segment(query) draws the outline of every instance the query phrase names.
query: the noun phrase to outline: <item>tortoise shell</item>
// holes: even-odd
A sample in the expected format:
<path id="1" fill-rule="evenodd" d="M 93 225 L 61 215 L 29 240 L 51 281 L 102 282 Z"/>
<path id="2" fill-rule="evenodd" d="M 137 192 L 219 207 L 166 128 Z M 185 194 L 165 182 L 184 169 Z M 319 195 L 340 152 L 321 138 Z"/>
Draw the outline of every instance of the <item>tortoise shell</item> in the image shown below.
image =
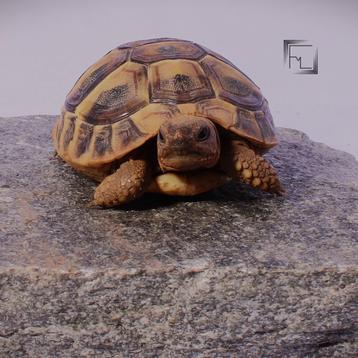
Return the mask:
<path id="1" fill-rule="evenodd" d="M 258 86 L 227 59 L 193 42 L 169 38 L 161 38 L 127 43 L 112 50 L 84 72 L 67 96 L 61 115 L 58 119 L 53 130 L 53 140 L 58 154 L 64 159 L 77 167 L 98 167 L 119 159 L 157 135 L 161 124 L 166 119 L 172 117 L 179 113 L 205 117 L 222 127 L 244 138 L 262 149 L 268 149 L 277 144 L 274 126 L 267 101 L 262 95 Z"/>

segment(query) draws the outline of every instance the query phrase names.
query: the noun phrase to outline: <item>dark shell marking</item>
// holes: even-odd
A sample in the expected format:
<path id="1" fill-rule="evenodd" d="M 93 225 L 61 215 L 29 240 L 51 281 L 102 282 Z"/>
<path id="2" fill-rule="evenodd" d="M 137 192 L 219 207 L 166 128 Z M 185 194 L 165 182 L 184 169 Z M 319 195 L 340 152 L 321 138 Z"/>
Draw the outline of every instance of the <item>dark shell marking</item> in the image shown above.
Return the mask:
<path id="1" fill-rule="evenodd" d="M 253 83 L 258 87 L 252 79 L 248 76 L 233 63 L 223 56 L 213 51 L 202 45 L 195 44 L 198 46 L 203 49 L 206 53 L 219 60 L 220 60 L 228 65 L 238 71 L 244 76 L 251 82 Z"/>
<path id="2" fill-rule="evenodd" d="M 199 44 L 195 44 L 198 46 L 206 52 L 206 54 L 208 54 L 224 62 L 237 70 L 239 70 L 236 66 L 235 64 L 234 64 L 226 58 L 219 54 L 204 46 Z"/>
<path id="3" fill-rule="evenodd" d="M 266 120 L 270 123 L 271 127 L 274 128 L 274 125 L 273 118 L 270 111 L 267 100 L 266 101 L 265 99 L 264 104 L 262 108 L 263 113 L 264 112 Z"/>
<path id="4" fill-rule="evenodd" d="M 237 114 L 237 122 L 235 125 L 236 128 L 250 136 L 258 139 L 259 140 L 263 140 L 262 135 L 257 123 L 251 112 L 243 109 L 238 109 Z"/>
<path id="5" fill-rule="evenodd" d="M 275 139 L 275 135 L 274 130 L 265 116 L 263 112 L 256 112 L 255 115 L 257 123 L 261 130 L 262 136 L 267 140 L 273 140 Z"/>
<path id="6" fill-rule="evenodd" d="M 150 98 L 152 102 L 183 103 L 197 101 L 202 100 L 200 99 L 214 98 L 215 94 L 208 79 L 197 64 L 190 61 L 188 61 L 183 69 L 182 73 L 174 73 L 168 77 L 168 75 L 163 68 L 169 64 L 158 66 L 154 66 L 150 69 L 153 71 L 152 81 L 150 83 Z"/>
<path id="7" fill-rule="evenodd" d="M 63 114 L 62 114 L 60 119 L 58 120 L 56 128 L 56 133 L 55 133 L 57 141 L 57 143 L 60 143 L 62 133 L 64 125 L 64 121 Z"/>
<path id="8" fill-rule="evenodd" d="M 99 95 L 91 109 L 86 119 L 86 122 L 94 124 L 111 124 L 121 120 L 136 112 L 147 104 L 147 100 L 145 98 L 141 98 L 138 92 L 141 87 L 145 86 L 147 92 L 147 75 L 145 66 L 141 66 L 137 71 L 127 70 L 124 71 L 131 75 L 130 82 L 122 84 L 104 91 Z"/>
<path id="9" fill-rule="evenodd" d="M 95 154 L 98 156 L 102 156 L 105 152 L 110 151 L 112 151 L 112 143 L 111 145 L 112 139 L 112 127 L 111 125 L 107 125 L 102 128 L 98 131 L 97 130 L 96 137 L 94 147 Z"/>
<path id="10" fill-rule="evenodd" d="M 242 82 L 237 79 L 228 76 L 224 76 L 226 77 L 223 77 L 221 82 L 223 86 L 223 88 L 232 93 L 238 96 L 247 96 L 251 95 L 252 92 L 249 86 Z"/>
<path id="11" fill-rule="evenodd" d="M 182 74 L 176 74 L 172 80 L 171 86 L 174 87 L 174 91 L 179 94 L 181 94 L 187 91 L 190 91 L 196 88 L 196 86 L 194 82 L 189 76 Z"/>
<path id="12" fill-rule="evenodd" d="M 127 118 L 127 119 L 121 122 L 117 125 L 114 128 L 114 136 L 119 139 L 119 140 L 121 144 L 121 148 L 126 147 L 130 142 L 134 142 L 135 141 L 139 138 L 145 135 L 145 134 L 140 131 L 131 118 Z"/>
<path id="13" fill-rule="evenodd" d="M 167 58 L 174 57 L 174 58 L 181 54 L 180 53 L 180 51 L 178 51 L 178 48 L 172 45 L 166 45 L 159 47 L 157 50 L 158 54 L 164 55 Z"/>
<path id="14" fill-rule="evenodd" d="M 107 107 L 118 104 L 118 103 L 122 105 L 127 98 L 128 97 L 129 89 L 128 84 L 122 84 L 124 85 L 120 85 L 102 93 L 98 99 L 96 105 L 104 107 Z"/>
<path id="15" fill-rule="evenodd" d="M 77 139 L 76 156 L 78 157 L 80 156 L 88 150 L 93 133 L 93 126 L 84 122 L 83 121 L 80 125 Z"/>
<path id="16" fill-rule="evenodd" d="M 234 105 L 245 106 L 250 108 L 255 109 L 261 106 L 262 102 L 262 96 L 258 93 L 253 91 L 244 83 L 235 78 L 227 77 L 220 78 L 220 76 L 217 76 L 224 90 L 220 95 L 220 97 L 234 104 Z"/>
<path id="17" fill-rule="evenodd" d="M 68 119 L 69 123 L 68 126 L 65 132 L 63 142 L 63 147 L 65 151 L 68 148 L 69 144 L 73 138 L 75 127 L 75 123 L 76 117 L 71 117 Z"/>
<path id="18" fill-rule="evenodd" d="M 121 65 L 127 60 L 127 55 L 128 51 L 124 50 L 118 52 L 117 56 L 114 55 L 113 50 L 103 57 L 108 57 L 109 62 L 105 63 L 92 71 L 89 69 L 84 72 L 68 95 L 65 102 L 65 107 L 69 112 L 74 112 L 79 103 L 85 98 L 92 89 L 108 75 Z"/>
<path id="19" fill-rule="evenodd" d="M 150 63 L 170 59 L 183 59 L 198 60 L 206 54 L 201 48 L 190 42 L 174 41 L 168 42 L 160 42 L 143 45 L 135 48 L 134 49 L 131 56 L 131 60 L 136 62 L 143 63 Z"/>
<path id="20" fill-rule="evenodd" d="M 193 79 L 185 74 L 177 74 L 172 78 L 159 81 L 153 84 L 151 99 L 154 102 L 168 101 L 172 103 L 183 103 L 190 102 L 202 99 L 214 97 L 214 93 L 211 89 L 209 84 L 204 76 L 197 79 Z"/>
<path id="21" fill-rule="evenodd" d="M 218 85 L 220 89 L 219 97 L 231 103 L 236 106 L 243 106 L 249 109 L 255 110 L 261 107 L 263 102 L 263 97 L 258 88 L 252 81 L 248 80 L 244 74 L 240 71 L 231 67 L 231 66 L 210 56 L 206 56 L 201 62 L 203 68 L 208 77 L 213 79 Z"/>
<path id="22" fill-rule="evenodd" d="M 110 112 L 114 112 L 117 118 L 118 114 L 127 111 L 123 108 L 125 105 L 130 93 L 128 84 L 124 84 L 110 89 L 101 93 L 96 102 L 93 106 L 90 112 L 88 122 L 91 122 L 91 118 L 94 119 L 96 124 L 103 124 L 103 113 L 107 117 Z"/>
<path id="23" fill-rule="evenodd" d="M 157 86 L 160 91 L 172 93 L 174 97 L 175 96 L 179 97 L 184 96 L 185 98 L 185 93 L 192 91 L 200 87 L 200 83 L 194 80 L 190 77 L 184 74 L 177 74 L 172 78 L 164 80 L 161 80 Z M 183 97 L 182 100 L 186 100 Z"/>
<path id="24" fill-rule="evenodd" d="M 178 41 L 182 42 L 183 41 L 188 42 L 190 41 L 181 40 L 174 38 L 156 38 L 154 39 L 150 39 L 134 41 L 123 44 L 117 47 L 118 49 L 127 48 L 131 48 L 135 47 L 152 43 L 164 42 L 173 41 Z"/>

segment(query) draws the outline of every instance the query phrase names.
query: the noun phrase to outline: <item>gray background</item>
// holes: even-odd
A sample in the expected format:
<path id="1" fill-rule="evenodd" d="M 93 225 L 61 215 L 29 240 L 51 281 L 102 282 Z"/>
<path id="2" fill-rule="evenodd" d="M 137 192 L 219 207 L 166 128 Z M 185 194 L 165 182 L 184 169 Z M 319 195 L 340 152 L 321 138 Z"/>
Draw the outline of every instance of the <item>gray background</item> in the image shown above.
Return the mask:
<path id="1" fill-rule="evenodd" d="M 45 113 L 52 114 L 58 113 L 66 95 L 79 75 L 91 64 L 113 47 L 132 40 L 156 37 L 175 37 L 193 40 L 218 52 L 234 62 L 258 84 L 269 101 L 276 125 L 304 130 L 311 138 L 352 153 L 358 158 L 357 124 L 358 102 L 357 40 L 358 30 L 358 1 L 236 1 L 232 0 L 206 1 L 183 0 L 177 1 L 117 1 L 82 1 L 0 0 L 0 116 L 10 116 Z M 283 67 L 283 39 L 307 39 L 319 47 L 319 75 L 294 75 Z"/>

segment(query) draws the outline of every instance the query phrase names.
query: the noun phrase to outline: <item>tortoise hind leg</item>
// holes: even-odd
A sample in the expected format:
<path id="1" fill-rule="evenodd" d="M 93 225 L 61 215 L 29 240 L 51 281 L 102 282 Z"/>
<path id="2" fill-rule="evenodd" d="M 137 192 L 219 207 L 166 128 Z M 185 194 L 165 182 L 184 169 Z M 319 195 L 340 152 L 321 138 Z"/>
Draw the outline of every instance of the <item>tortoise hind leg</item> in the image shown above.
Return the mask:
<path id="1" fill-rule="evenodd" d="M 282 186 L 275 170 L 267 160 L 248 147 L 245 143 L 237 140 L 230 140 L 223 144 L 222 153 L 220 161 L 220 167 L 230 176 L 234 179 L 240 180 L 250 185 L 255 188 L 261 189 L 261 190 L 281 195 L 285 194 L 285 190 Z"/>
<path id="2" fill-rule="evenodd" d="M 151 179 L 151 164 L 144 158 L 138 158 L 134 158 L 122 163 L 115 173 L 106 177 L 96 189 L 94 196 L 94 204 L 105 207 L 111 207 L 128 203 L 138 198 L 146 191 Z"/>

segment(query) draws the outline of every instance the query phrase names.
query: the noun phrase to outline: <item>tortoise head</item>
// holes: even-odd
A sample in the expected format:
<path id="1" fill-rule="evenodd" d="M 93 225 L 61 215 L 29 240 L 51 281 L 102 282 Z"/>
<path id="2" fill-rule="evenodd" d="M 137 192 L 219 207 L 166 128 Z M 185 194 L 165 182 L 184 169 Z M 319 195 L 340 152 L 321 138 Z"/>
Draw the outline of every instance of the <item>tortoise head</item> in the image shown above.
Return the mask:
<path id="1" fill-rule="evenodd" d="M 157 151 L 159 164 L 163 172 L 170 171 L 185 171 L 206 168 L 210 168 L 216 165 L 220 156 L 220 141 L 218 132 L 214 124 L 208 119 L 201 117 L 183 116 L 168 119 L 162 123 L 157 136 Z"/>

